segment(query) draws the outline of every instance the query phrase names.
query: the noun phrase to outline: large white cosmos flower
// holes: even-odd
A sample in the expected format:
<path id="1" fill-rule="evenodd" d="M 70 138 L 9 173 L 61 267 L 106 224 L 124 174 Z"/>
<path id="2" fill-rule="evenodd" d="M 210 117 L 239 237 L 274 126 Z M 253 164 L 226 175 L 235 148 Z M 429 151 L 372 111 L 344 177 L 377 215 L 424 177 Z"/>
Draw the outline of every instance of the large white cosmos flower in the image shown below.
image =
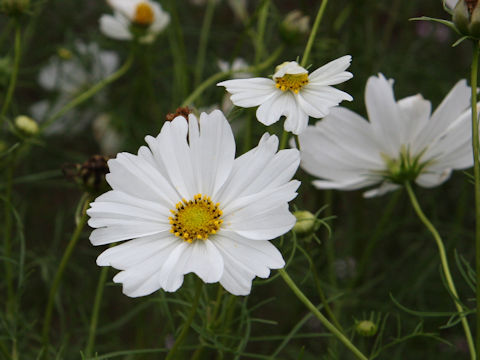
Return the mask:
<path id="1" fill-rule="evenodd" d="M 291 179 L 298 167 L 300 160 L 299 152 L 295 149 L 277 151 L 278 137 L 265 134 L 257 147 L 235 159 L 235 143 L 230 126 L 221 111 L 215 111 L 208 115 L 202 112 L 199 122 L 191 113 L 188 122 L 183 116 L 166 123 L 157 137 L 146 136 L 149 147 L 141 146 L 137 155 L 122 153 L 108 162 L 110 173 L 105 177 L 113 189 L 97 198 L 88 211 L 90 226 L 96 228 L 89 237 L 93 245 L 100 245 L 129 240 L 105 251 L 97 258 L 97 265 L 112 266 L 123 271 L 114 276 L 114 281 L 123 284 L 123 293 L 132 297 L 147 295 L 161 288 L 170 292 L 175 291 L 182 285 L 184 274 L 194 272 L 206 283 L 220 282 L 226 290 L 235 295 L 249 294 L 254 276 L 268 278 L 271 269 L 283 268 L 284 261 L 279 251 L 269 241 L 289 231 L 295 223 L 295 218 L 289 211 L 287 202 L 295 198 L 299 182 Z"/>
<path id="2" fill-rule="evenodd" d="M 160 32 L 167 26 L 170 21 L 170 16 L 167 12 L 163 11 L 160 5 L 156 2 L 149 0 L 107 0 L 109 4 L 114 10 L 114 15 L 103 15 L 100 19 L 100 29 L 106 35 L 114 39 L 121 40 L 132 40 L 136 35 L 141 43 L 152 43 Z"/>
<path id="3" fill-rule="evenodd" d="M 351 95 L 330 86 L 344 82 L 354 76 L 349 72 L 345 71 L 351 63 L 351 56 L 344 56 L 321 67 L 310 74 L 295 61 L 283 63 L 277 67 L 273 79 L 265 78 L 258 78 L 227 80 L 216 84 L 220 86 L 224 86 L 228 92 L 232 94 L 231 99 L 235 105 L 246 108 L 259 106 L 256 112 L 257 119 L 263 124 L 268 126 L 278 121 L 282 115 L 286 117 L 284 125 L 285 130 L 297 134 L 303 133 L 308 124 L 309 116 L 316 118 L 321 118 L 327 115 L 331 107 L 337 106 L 343 100 L 352 101 Z"/>
<path id="4" fill-rule="evenodd" d="M 470 110 L 469 111 L 470 90 L 465 80 L 459 80 L 433 114 L 431 114 L 431 104 L 419 94 L 395 101 L 393 90 L 393 81 L 389 81 L 382 75 L 369 77 L 366 87 L 365 99 L 369 122 L 358 115 L 344 108 L 333 109 L 331 114 L 314 126 L 309 127 L 299 138 L 302 156 L 302 168 L 313 175 L 323 179 L 312 182 L 319 189 L 330 189 L 353 190 L 381 183 L 380 187 L 365 193 L 366 197 L 381 195 L 397 188 L 407 181 L 414 181 L 419 185 L 425 187 L 435 187 L 448 179 L 453 169 L 464 169 L 472 166 Z"/>

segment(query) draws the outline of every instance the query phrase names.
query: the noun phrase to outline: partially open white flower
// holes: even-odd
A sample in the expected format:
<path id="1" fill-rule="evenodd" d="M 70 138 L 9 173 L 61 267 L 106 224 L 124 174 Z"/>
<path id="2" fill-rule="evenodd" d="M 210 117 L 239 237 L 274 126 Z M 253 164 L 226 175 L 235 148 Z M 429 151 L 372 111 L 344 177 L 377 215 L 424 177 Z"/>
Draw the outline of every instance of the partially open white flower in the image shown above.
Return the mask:
<path id="1" fill-rule="evenodd" d="M 170 21 L 170 15 L 162 10 L 161 6 L 156 2 L 149 0 L 108 0 L 109 5 L 114 9 L 114 16 L 108 15 L 103 15 L 100 19 L 100 29 L 105 35 L 118 40 L 130 40 L 137 36 L 141 43 L 152 43 L 160 32 L 163 31 Z"/>
<path id="2" fill-rule="evenodd" d="M 113 190 L 97 198 L 88 211 L 90 226 L 96 228 L 89 237 L 93 245 L 100 245 L 129 240 L 105 251 L 97 258 L 97 265 L 112 266 L 123 271 L 114 276 L 114 281 L 123 284 L 123 293 L 132 297 L 147 295 L 161 288 L 167 291 L 176 291 L 183 283 L 184 274 L 194 272 L 206 283 L 220 282 L 226 290 L 236 295 L 249 294 L 254 276 L 268 278 L 271 269 L 283 268 L 284 261 L 279 251 L 269 241 L 289 231 L 295 223 L 295 218 L 288 209 L 288 202 L 295 197 L 299 182 L 291 179 L 299 165 L 300 157 L 296 149 L 277 151 L 278 137 L 265 134 L 257 147 L 235 159 L 235 143 L 230 126 L 221 111 L 215 111 L 208 115 L 202 112 L 199 122 L 191 113 L 188 121 L 181 116 L 165 124 L 157 138 L 146 136 L 149 147 L 141 146 L 137 155 L 122 153 L 108 162 L 110 172 L 106 177 Z"/>
<path id="3" fill-rule="evenodd" d="M 331 189 L 352 190 L 378 184 L 381 186 L 365 193 L 366 197 L 381 195 L 399 187 L 407 181 L 415 181 L 419 186 L 432 187 L 439 185 L 448 179 L 453 169 L 464 169 L 472 166 L 471 131 L 469 103 L 470 99 L 470 90 L 465 80 L 459 81 L 453 88 L 433 114 L 431 114 L 431 104 L 419 94 L 395 101 L 393 90 L 393 81 L 389 81 L 382 75 L 369 77 L 366 87 L 365 99 L 369 122 L 358 115 L 344 108 L 333 109 L 331 114 L 314 126 L 309 127 L 299 138 L 302 156 L 302 168 L 313 175 L 323 179 L 312 182 L 316 187 L 322 189 Z"/>
<path id="4" fill-rule="evenodd" d="M 262 123 L 268 126 L 278 121 L 281 116 L 287 116 L 284 125 L 285 130 L 297 134 L 302 133 L 307 126 L 309 116 L 316 118 L 321 118 L 327 115 L 331 107 L 336 106 L 343 100 L 352 101 L 351 95 L 330 86 L 344 82 L 353 76 L 350 72 L 344 71 L 350 66 L 351 56 L 344 56 L 321 67 L 310 74 L 296 62 L 285 62 L 277 67 L 273 79 L 263 78 L 238 79 L 221 82 L 217 85 L 225 87 L 228 92 L 232 94 L 231 99 L 234 104 L 241 107 L 254 107 L 259 106 L 256 113 L 257 119 Z"/>

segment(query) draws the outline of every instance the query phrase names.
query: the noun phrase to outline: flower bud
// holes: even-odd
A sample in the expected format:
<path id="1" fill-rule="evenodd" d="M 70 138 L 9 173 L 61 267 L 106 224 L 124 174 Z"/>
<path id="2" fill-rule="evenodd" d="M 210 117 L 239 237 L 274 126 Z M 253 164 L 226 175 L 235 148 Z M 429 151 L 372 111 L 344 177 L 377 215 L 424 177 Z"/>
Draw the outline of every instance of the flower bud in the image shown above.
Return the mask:
<path id="1" fill-rule="evenodd" d="M 480 8 L 478 4 L 478 0 L 459 0 L 455 7 L 453 11 L 453 15 L 452 20 L 457 28 L 462 34 L 476 38 L 480 38 Z"/>
<path id="2" fill-rule="evenodd" d="M 19 115 L 21 116 L 17 116 L 14 120 L 14 124 L 17 130 L 18 130 L 24 135 L 28 136 L 32 136 L 36 135 L 39 131 L 39 127 L 37 123 L 33 119 L 29 117 L 24 115 Z"/>
<path id="3" fill-rule="evenodd" d="M 305 15 L 299 10 L 293 10 L 287 14 L 285 18 L 282 22 L 280 26 L 280 34 L 287 43 L 291 43 L 302 39 L 302 37 L 308 34 L 310 30 L 310 24 L 309 26 L 310 17 Z"/>
<path id="4" fill-rule="evenodd" d="M 8 15 L 13 16 L 17 16 L 24 13 L 28 11 L 30 6 L 30 0 L 0 0 L 0 10 Z"/>
<path id="5" fill-rule="evenodd" d="M 316 222 L 316 218 L 315 215 L 308 211 L 296 211 L 293 213 L 297 220 L 296 223 L 293 228 L 293 231 L 298 234 L 306 234 L 314 231 Z"/>
<path id="6" fill-rule="evenodd" d="M 61 47 L 57 49 L 57 53 L 59 57 L 63 60 L 70 60 L 73 56 L 72 52 L 66 48 L 62 47 Z"/>
<path id="7" fill-rule="evenodd" d="M 362 336 L 369 337 L 373 336 L 377 333 L 378 328 L 376 324 L 370 320 L 363 320 L 356 323 L 355 329 L 358 334 Z"/>

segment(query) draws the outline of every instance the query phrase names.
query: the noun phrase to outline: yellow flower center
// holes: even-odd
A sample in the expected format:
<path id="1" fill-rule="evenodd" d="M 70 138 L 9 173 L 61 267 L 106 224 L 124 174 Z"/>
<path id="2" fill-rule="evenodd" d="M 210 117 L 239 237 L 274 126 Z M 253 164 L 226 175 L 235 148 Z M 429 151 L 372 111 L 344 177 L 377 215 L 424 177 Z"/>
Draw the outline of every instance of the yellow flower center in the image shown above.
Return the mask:
<path id="1" fill-rule="evenodd" d="M 139 25 L 147 26 L 151 24 L 154 20 L 154 13 L 152 8 L 151 5 L 146 2 L 141 2 L 137 5 L 133 21 L 133 22 Z"/>
<path id="2" fill-rule="evenodd" d="M 220 225 L 224 222 L 220 218 L 223 214 L 219 207 L 219 203 L 214 204 L 209 196 L 200 194 L 196 194 L 193 199 L 188 201 L 184 199 L 176 204 L 176 210 L 170 210 L 173 215 L 169 220 L 172 227 L 170 232 L 190 243 L 197 239 L 201 239 L 206 240 L 210 234 L 214 234 L 220 229 Z"/>
<path id="3" fill-rule="evenodd" d="M 308 73 L 302 73 L 300 74 L 286 74 L 283 76 L 275 79 L 276 87 L 283 91 L 290 90 L 297 94 L 299 93 L 299 90 L 309 82 L 308 77 Z"/>

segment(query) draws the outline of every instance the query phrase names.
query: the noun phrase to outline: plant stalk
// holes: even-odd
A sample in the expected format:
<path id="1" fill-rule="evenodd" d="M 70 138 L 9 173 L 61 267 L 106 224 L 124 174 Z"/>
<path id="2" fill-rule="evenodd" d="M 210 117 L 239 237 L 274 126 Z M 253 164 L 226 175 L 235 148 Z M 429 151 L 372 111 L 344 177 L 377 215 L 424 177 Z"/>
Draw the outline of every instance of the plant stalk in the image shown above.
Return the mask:
<path id="1" fill-rule="evenodd" d="M 405 182 L 405 186 L 413 207 L 417 215 L 430 232 L 434 238 L 438 248 L 442 267 L 449 290 L 452 296 L 464 329 L 465 334 L 472 360 L 476 360 L 476 353 L 474 344 L 468 321 L 464 314 L 464 310 L 459 301 L 459 299 L 449 267 L 444 244 L 438 232 L 434 226 L 425 215 L 421 208 L 409 182 Z"/>

